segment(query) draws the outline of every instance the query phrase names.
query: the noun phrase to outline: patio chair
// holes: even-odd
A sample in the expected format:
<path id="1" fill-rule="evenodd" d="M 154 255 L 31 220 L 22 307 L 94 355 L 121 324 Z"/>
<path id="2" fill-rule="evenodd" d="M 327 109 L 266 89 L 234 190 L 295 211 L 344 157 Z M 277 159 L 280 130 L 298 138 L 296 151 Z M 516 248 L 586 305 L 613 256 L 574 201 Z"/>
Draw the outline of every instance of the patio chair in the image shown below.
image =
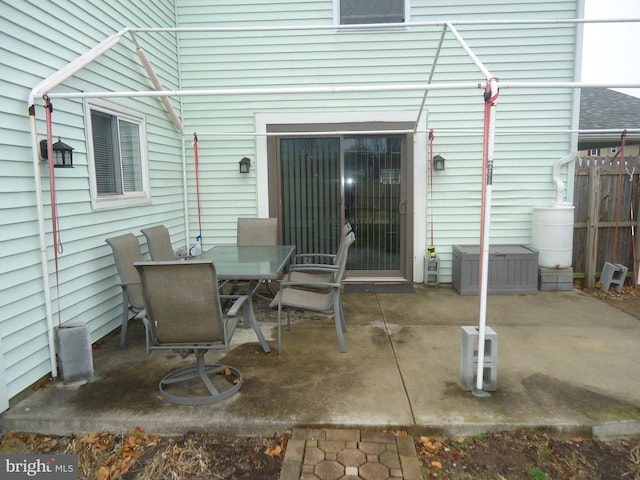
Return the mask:
<path id="1" fill-rule="evenodd" d="M 240 390 L 242 383 L 242 375 L 235 367 L 219 364 L 205 364 L 204 355 L 211 350 L 229 351 L 231 339 L 238 323 L 238 318 L 246 301 L 247 296 L 238 296 L 227 313 L 223 314 L 214 265 L 211 261 L 194 260 L 187 262 L 177 260 L 156 262 L 138 262 L 134 264 L 140 275 L 150 333 L 147 350 L 177 350 L 184 358 L 193 353 L 196 358 L 196 365 L 175 370 L 164 377 L 159 382 L 160 395 L 169 402 L 184 405 L 201 405 L 214 403 L 228 398 Z"/>
<path id="2" fill-rule="evenodd" d="M 278 224 L 276 218 L 249 218 L 241 217 L 237 219 L 237 246 L 269 246 L 278 245 Z M 267 293 L 256 293 L 257 296 L 270 301 L 275 297 L 269 281 L 262 281 L 256 287 L 257 289 L 261 283 L 267 287 Z M 236 292 L 239 288 L 239 284 L 236 280 L 234 283 L 232 292 Z"/>
<path id="3" fill-rule="evenodd" d="M 130 312 L 134 313 L 133 318 L 144 318 L 143 314 L 145 306 L 139 276 L 134 266 L 134 262 L 142 261 L 142 257 L 138 241 L 135 235 L 130 233 L 106 239 L 106 243 L 111 247 L 115 261 L 116 269 L 120 278 L 119 284 L 122 289 L 123 296 L 122 313 L 122 323 L 120 335 L 120 349 L 124 348 Z M 148 329 L 145 323 L 146 333 L 148 337 Z"/>
<path id="4" fill-rule="evenodd" d="M 237 245 L 240 246 L 278 245 L 278 224 L 276 218 L 246 218 L 242 217 L 237 219 Z"/>
<path id="5" fill-rule="evenodd" d="M 149 250 L 152 261 L 167 261 L 176 260 L 177 258 L 172 246 L 169 232 L 166 226 L 162 225 L 157 226 L 144 229 L 140 232 L 145 236 Z"/>
<path id="6" fill-rule="evenodd" d="M 280 285 L 280 290 L 270 305 L 273 308 L 278 306 L 278 349 L 280 354 L 282 350 L 281 339 L 281 320 L 283 307 L 287 309 L 287 321 L 288 331 L 291 327 L 290 314 L 291 309 L 308 310 L 328 314 L 333 314 L 341 352 L 346 353 L 344 337 L 346 326 L 341 298 L 341 282 L 345 272 L 349 246 L 355 242 L 355 234 L 351 232 L 345 236 L 343 254 L 336 269 L 331 266 L 323 267 L 317 266 L 317 270 L 327 269 L 326 273 L 330 273 L 332 277 L 331 282 L 315 281 L 283 281 Z"/>
<path id="7" fill-rule="evenodd" d="M 318 281 L 325 282 L 331 282 L 333 275 L 332 269 L 337 269 L 345 252 L 345 241 L 349 233 L 352 232 L 352 226 L 347 222 L 342 229 L 336 254 L 318 253 L 313 253 L 299 254 L 294 257 L 294 261 L 289 267 L 289 272 L 287 277 L 287 281 L 300 282 L 314 282 Z"/>

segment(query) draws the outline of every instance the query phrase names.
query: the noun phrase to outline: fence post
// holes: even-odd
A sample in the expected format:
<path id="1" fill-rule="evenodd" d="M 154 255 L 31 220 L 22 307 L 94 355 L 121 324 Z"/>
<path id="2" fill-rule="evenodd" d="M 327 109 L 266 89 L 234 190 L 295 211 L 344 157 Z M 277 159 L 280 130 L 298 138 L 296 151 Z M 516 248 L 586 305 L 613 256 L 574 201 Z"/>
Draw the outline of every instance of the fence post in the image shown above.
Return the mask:
<path id="1" fill-rule="evenodd" d="M 590 162 L 589 166 L 588 181 L 588 212 L 586 238 L 585 273 L 585 286 L 591 289 L 595 288 L 596 270 L 597 266 L 598 246 L 599 213 L 600 195 L 600 171 L 595 162 Z"/>

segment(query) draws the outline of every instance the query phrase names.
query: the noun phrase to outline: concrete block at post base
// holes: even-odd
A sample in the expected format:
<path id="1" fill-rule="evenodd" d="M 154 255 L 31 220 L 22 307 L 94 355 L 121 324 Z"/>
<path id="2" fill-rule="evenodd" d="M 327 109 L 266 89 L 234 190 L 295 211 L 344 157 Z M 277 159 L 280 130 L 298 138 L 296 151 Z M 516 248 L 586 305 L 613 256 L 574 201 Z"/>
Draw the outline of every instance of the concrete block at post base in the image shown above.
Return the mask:
<path id="1" fill-rule="evenodd" d="M 93 380 L 93 368 L 92 353 L 88 327 L 84 324 L 67 324 L 55 328 L 56 352 L 60 376 L 65 384 L 84 383 Z"/>
<path id="2" fill-rule="evenodd" d="M 477 382 L 479 329 L 475 326 L 461 326 L 461 355 L 460 370 L 461 382 L 464 388 L 468 391 L 474 390 Z M 497 391 L 498 345 L 498 339 L 497 334 L 491 327 L 485 327 L 485 346 L 483 360 L 483 390 L 488 391 Z"/>

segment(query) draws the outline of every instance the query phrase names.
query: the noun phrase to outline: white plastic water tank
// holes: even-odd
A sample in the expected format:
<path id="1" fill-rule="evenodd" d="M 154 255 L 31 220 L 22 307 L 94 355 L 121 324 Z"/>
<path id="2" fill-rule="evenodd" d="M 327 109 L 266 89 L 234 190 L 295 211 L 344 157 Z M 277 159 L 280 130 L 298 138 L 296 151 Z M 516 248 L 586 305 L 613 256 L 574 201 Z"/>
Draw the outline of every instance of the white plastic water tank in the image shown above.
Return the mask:
<path id="1" fill-rule="evenodd" d="M 572 265 L 573 228 L 574 224 L 574 206 L 568 203 L 554 203 L 549 207 L 533 207 L 532 224 L 532 234 L 531 243 L 534 248 L 538 250 L 538 266 L 546 268 L 566 268 Z"/>

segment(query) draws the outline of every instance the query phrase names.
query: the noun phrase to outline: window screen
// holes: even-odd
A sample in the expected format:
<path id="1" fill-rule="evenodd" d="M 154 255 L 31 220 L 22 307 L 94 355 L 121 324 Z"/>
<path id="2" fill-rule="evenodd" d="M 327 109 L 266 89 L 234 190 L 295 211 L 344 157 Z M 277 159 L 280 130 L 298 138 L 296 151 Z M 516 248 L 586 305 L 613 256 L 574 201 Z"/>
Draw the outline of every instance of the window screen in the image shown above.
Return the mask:
<path id="1" fill-rule="evenodd" d="M 405 22 L 405 0 L 339 0 L 340 24 L 363 24 L 386 23 L 400 23 Z"/>
<path id="2" fill-rule="evenodd" d="M 90 120 L 95 188 L 95 201 L 106 200 L 112 205 L 115 199 L 130 200 L 135 197 L 139 202 L 141 195 L 147 197 L 146 186 L 146 155 L 144 145 L 145 132 L 144 117 L 138 117 L 132 112 L 127 113 L 91 105 L 90 110 Z"/>

